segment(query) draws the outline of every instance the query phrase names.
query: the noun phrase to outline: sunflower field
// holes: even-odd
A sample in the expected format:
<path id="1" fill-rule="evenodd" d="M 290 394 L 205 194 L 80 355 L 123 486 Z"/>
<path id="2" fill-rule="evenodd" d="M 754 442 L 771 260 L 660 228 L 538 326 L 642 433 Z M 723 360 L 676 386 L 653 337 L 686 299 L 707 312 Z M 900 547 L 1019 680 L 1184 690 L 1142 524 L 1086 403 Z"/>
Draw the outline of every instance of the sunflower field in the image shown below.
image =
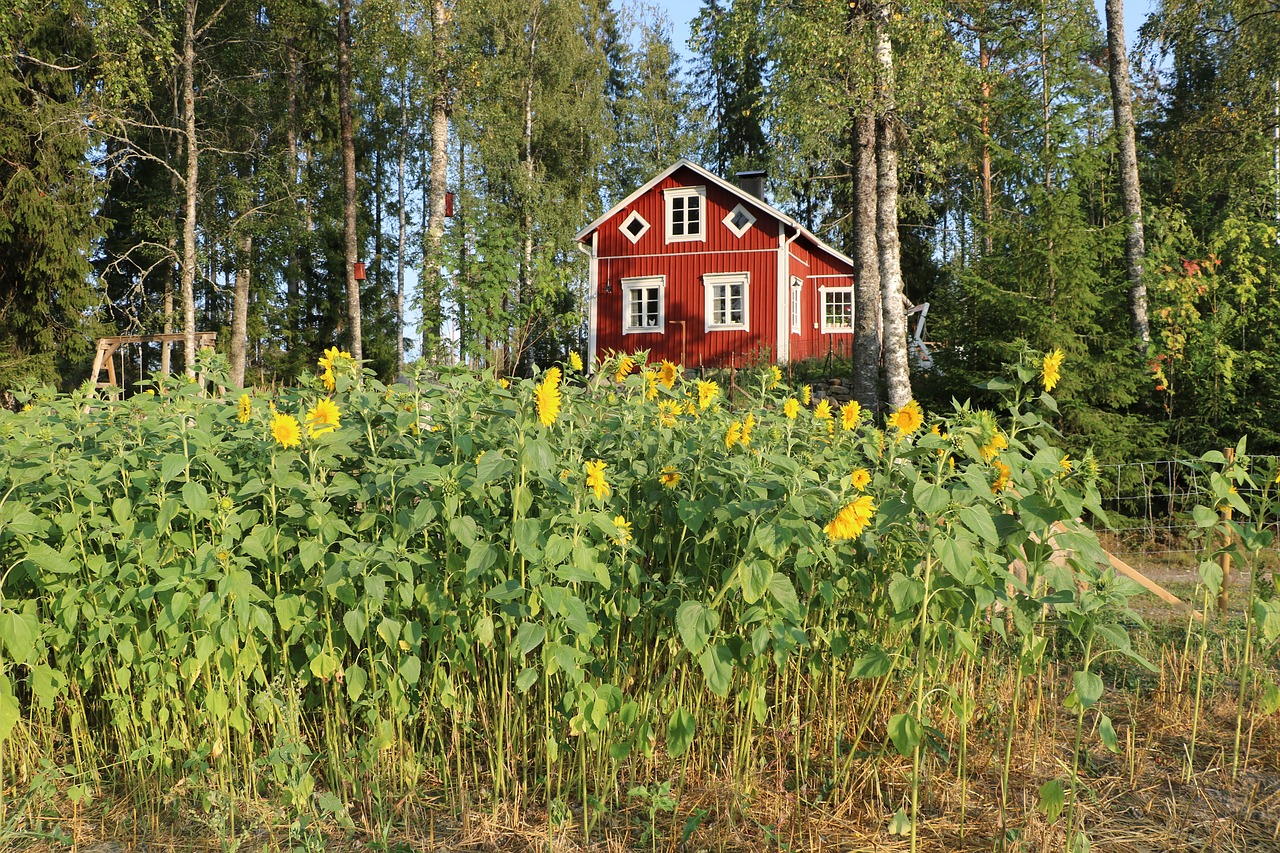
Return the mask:
<path id="1" fill-rule="evenodd" d="M 635 356 L 613 357 L 586 376 L 577 357 L 532 379 L 507 381 L 456 369 L 387 388 L 334 349 L 302 388 L 216 398 L 179 376 L 124 401 L 36 393 L 21 412 L 0 414 L 0 825 L 11 838 L 66 840 L 65 817 L 100 808 L 99 824 L 144 834 L 192 820 L 224 839 L 265 826 L 281 844 L 325 845 L 334 832 L 385 842 L 393 828 L 428 825 L 463 839 L 483 814 L 531 847 L 617 842 L 668 849 L 715 835 L 737 850 L 834 815 L 855 816 L 860 830 L 916 850 L 967 838 L 1089 849 L 1101 776 L 1138 770 L 1133 696 L 1169 689 L 1195 707 L 1187 770 L 1214 759 L 1229 772 L 1280 772 L 1275 721 L 1280 604 L 1255 582 L 1239 628 L 1216 662 L 1208 627 L 1189 620 L 1172 655 L 1139 641 L 1145 625 L 1129 606 L 1135 586 L 1113 574 L 1083 516 L 1103 525 L 1092 457 L 1072 460 L 1052 443 L 1060 354 L 1025 359 L 987 387 L 1005 397 L 1005 410 L 926 413 L 911 402 L 878 427 L 852 403 L 840 409 L 783 384 L 776 367 L 737 375 L 732 389 Z M 1206 456 L 1203 466 L 1236 519 L 1197 513 L 1208 564 L 1227 523 L 1241 564 L 1269 542 L 1270 491 L 1252 508 L 1231 487 L 1245 478 L 1243 443 L 1236 461 Z"/>

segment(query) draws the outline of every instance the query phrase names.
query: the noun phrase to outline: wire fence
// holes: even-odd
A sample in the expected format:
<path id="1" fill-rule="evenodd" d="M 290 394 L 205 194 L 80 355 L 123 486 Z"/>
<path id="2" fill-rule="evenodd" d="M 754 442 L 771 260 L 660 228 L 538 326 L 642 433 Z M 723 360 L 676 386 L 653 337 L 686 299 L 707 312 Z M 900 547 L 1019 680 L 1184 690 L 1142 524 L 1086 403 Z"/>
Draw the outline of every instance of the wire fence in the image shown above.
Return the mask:
<path id="1" fill-rule="evenodd" d="M 1191 515 L 1195 505 L 1214 506 L 1209 477 L 1194 459 L 1171 459 L 1100 466 L 1099 486 L 1103 505 L 1115 527 L 1115 552 L 1128 562 L 1148 566 L 1194 569 L 1198 565 L 1204 543 L 1191 540 L 1190 535 L 1196 528 Z M 1237 490 L 1247 503 L 1260 491 L 1267 478 L 1275 475 L 1278 456 L 1250 456 L 1247 465 L 1253 484 L 1237 484 Z M 1274 562 L 1279 552 L 1271 547 L 1262 556 Z M 1280 526 L 1273 527 L 1280 535 Z"/>

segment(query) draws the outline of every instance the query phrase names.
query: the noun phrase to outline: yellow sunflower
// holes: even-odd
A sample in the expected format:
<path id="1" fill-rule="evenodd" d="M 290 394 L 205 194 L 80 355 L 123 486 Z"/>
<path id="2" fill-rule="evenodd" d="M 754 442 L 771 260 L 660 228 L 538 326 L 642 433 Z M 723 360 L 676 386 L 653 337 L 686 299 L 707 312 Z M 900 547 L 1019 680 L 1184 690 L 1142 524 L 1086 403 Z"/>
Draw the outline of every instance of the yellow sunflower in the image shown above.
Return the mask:
<path id="1" fill-rule="evenodd" d="M 785 401 L 783 409 L 784 415 L 789 419 L 795 419 L 798 413 L 800 405 L 798 400 L 792 396 Z"/>
<path id="2" fill-rule="evenodd" d="M 631 372 L 632 373 L 635 367 L 635 360 L 629 355 L 622 355 L 619 359 L 615 372 L 615 381 L 622 383 Z"/>
<path id="3" fill-rule="evenodd" d="M 710 381 L 698 380 L 697 384 L 698 400 L 698 407 L 704 410 L 711 406 L 719 394 L 719 385 L 714 381 Z"/>
<path id="4" fill-rule="evenodd" d="M 997 430 L 989 443 L 980 449 L 980 455 L 984 461 L 989 461 L 995 457 L 1001 450 L 1007 449 L 1008 445 L 1006 437 L 1002 433 Z"/>
<path id="5" fill-rule="evenodd" d="M 918 403 L 912 400 L 890 416 L 889 423 L 905 435 L 911 434 L 920 428 L 923 422 L 923 416 Z"/>
<path id="6" fill-rule="evenodd" d="M 659 381 L 668 389 L 672 388 L 679 376 L 681 368 L 669 360 L 663 359 L 659 367 Z"/>
<path id="7" fill-rule="evenodd" d="M 832 420 L 833 416 L 829 400 L 824 398 L 818 404 L 814 411 L 814 418 L 818 420 Z"/>
<path id="8" fill-rule="evenodd" d="M 270 434 L 280 446 L 286 449 L 300 444 L 301 430 L 299 423 L 293 416 L 277 412 L 273 415 L 270 428 Z"/>
<path id="9" fill-rule="evenodd" d="M 534 395 L 539 421 L 543 426 L 551 426 L 555 421 L 561 408 L 562 398 L 560 387 L 561 375 L 559 368 L 553 367 L 545 372 L 542 382 L 535 386 Z"/>
<path id="10" fill-rule="evenodd" d="M 753 413 L 749 413 L 743 424 L 740 440 L 740 444 L 745 447 L 749 446 L 751 441 L 751 434 L 756 422 Z"/>
<path id="11" fill-rule="evenodd" d="M 862 410 L 860 404 L 856 401 L 850 401 L 841 407 L 841 416 L 842 428 L 847 431 L 855 429 L 860 421 Z"/>
<path id="12" fill-rule="evenodd" d="M 313 438 L 319 435 L 332 431 L 340 426 L 340 409 L 329 397 L 320 399 L 307 413 L 306 420 L 308 435 Z"/>
<path id="13" fill-rule="evenodd" d="M 245 393 L 240 396 L 238 403 L 238 408 L 237 419 L 239 423 L 243 424 L 249 421 L 252 411 L 252 403 L 249 394 Z"/>
<path id="14" fill-rule="evenodd" d="M 586 482 L 587 487 L 593 490 L 597 499 L 602 499 L 612 494 L 604 473 L 607 464 L 600 459 L 585 462 Z"/>
<path id="15" fill-rule="evenodd" d="M 812 389 L 810 385 L 807 384 L 801 387 L 801 402 L 806 406 L 810 405 L 812 397 Z"/>
<path id="16" fill-rule="evenodd" d="M 584 368 L 583 361 L 577 352 L 570 351 L 568 359 L 569 365 L 575 372 L 581 372 Z"/>
<path id="17" fill-rule="evenodd" d="M 831 539 L 835 541 L 858 538 L 875 513 L 875 505 L 873 499 L 870 495 L 863 495 L 841 509 L 834 519 L 823 529 Z"/>
<path id="18" fill-rule="evenodd" d="M 1010 467 L 998 459 L 993 462 L 993 466 L 997 469 L 997 476 L 995 481 L 992 486 L 992 492 L 997 493 L 1004 489 L 1007 485 L 1011 476 L 1011 471 Z"/>
<path id="19" fill-rule="evenodd" d="M 870 483 L 871 477 L 869 473 L 865 468 L 859 467 L 852 472 L 850 476 L 850 482 L 852 487 L 861 492 Z"/>
<path id="20" fill-rule="evenodd" d="M 767 389 L 773 389 L 781 382 L 782 374 L 780 368 L 776 365 L 771 365 L 769 369 L 767 382 L 766 385 Z"/>
<path id="21" fill-rule="evenodd" d="M 681 480 L 681 476 L 674 466 L 668 465 L 661 470 L 659 477 L 659 481 L 665 488 L 675 488 Z"/>
<path id="22" fill-rule="evenodd" d="M 742 423 L 738 421 L 733 421 L 727 429 L 724 439 L 726 449 L 731 449 L 740 441 L 743 427 Z"/>
<path id="23" fill-rule="evenodd" d="M 1042 364 L 1042 379 L 1045 392 L 1051 392 L 1058 383 L 1060 378 L 1060 368 L 1064 358 L 1063 352 L 1056 348 L 1044 356 Z"/>
<path id="24" fill-rule="evenodd" d="M 618 515 L 613 518 L 613 524 L 617 527 L 619 532 L 617 537 L 613 540 L 616 545 L 623 546 L 631 539 L 631 524 L 622 515 Z"/>

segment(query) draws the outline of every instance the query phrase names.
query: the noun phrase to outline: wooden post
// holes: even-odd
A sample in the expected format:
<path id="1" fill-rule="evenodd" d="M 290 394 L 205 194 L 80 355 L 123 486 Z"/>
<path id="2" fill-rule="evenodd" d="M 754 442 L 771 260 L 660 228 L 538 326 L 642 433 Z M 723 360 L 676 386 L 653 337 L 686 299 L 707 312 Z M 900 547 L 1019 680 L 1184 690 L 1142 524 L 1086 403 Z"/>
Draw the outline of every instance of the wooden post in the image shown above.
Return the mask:
<path id="1" fill-rule="evenodd" d="M 1225 551 L 1220 555 L 1219 562 L 1222 573 L 1221 585 L 1218 596 L 1218 611 L 1220 617 L 1225 617 L 1228 608 L 1229 586 L 1231 575 L 1231 560 L 1229 554 Z M 1232 516 L 1232 509 L 1230 503 L 1224 503 L 1220 513 L 1224 522 L 1223 545 L 1224 549 L 1231 545 L 1231 534 L 1225 523 L 1230 521 Z M 1224 453 L 1229 467 L 1234 461 L 1234 448 L 1227 448 Z"/>

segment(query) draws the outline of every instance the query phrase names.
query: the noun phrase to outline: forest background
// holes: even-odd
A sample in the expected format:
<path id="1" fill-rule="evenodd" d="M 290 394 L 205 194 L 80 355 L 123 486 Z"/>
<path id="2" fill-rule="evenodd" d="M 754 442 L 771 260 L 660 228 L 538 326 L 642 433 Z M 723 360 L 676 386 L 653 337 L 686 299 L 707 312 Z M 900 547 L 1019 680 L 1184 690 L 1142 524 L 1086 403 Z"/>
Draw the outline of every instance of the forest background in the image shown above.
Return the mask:
<path id="1" fill-rule="evenodd" d="M 87 377 L 97 335 L 216 330 L 238 383 L 294 383 L 334 343 L 355 349 L 385 378 L 395 377 L 408 354 L 522 373 L 583 347 L 587 264 L 572 238 L 585 223 L 682 155 L 728 177 L 740 169 L 768 169 L 772 202 L 851 255 L 856 255 L 857 121 L 884 97 L 875 47 L 890 46 L 902 281 L 911 301 L 928 301 L 937 368 L 912 375 L 915 396 L 941 409 L 1028 346 L 1067 354 L 1059 401 L 1068 444 L 1094 444 L 1103 460 L 1159 458 L 1226 446 L 1249 433 L 1254 453 L 1280 452 L 1280 302 L 1276 294 L 1280 208 L 1280 6 L 1269 0 L 1166 0 L 1151 8 L 1130 51 L 1150 325 L 1149 348 L 1133 345 L 1121 164 L 1108 81 L 1107 32 L 1090 0 L 924 0 L 893 6 L 824 0 L 705 0 L 691 26 L 686 62 L 660 9 L 610 0 L 112 0 L 15 0 L 0 13 L 0 389 L 79 384 Z M 155 371 L 165 354 L 143 349 L 133 374 Z"/>

